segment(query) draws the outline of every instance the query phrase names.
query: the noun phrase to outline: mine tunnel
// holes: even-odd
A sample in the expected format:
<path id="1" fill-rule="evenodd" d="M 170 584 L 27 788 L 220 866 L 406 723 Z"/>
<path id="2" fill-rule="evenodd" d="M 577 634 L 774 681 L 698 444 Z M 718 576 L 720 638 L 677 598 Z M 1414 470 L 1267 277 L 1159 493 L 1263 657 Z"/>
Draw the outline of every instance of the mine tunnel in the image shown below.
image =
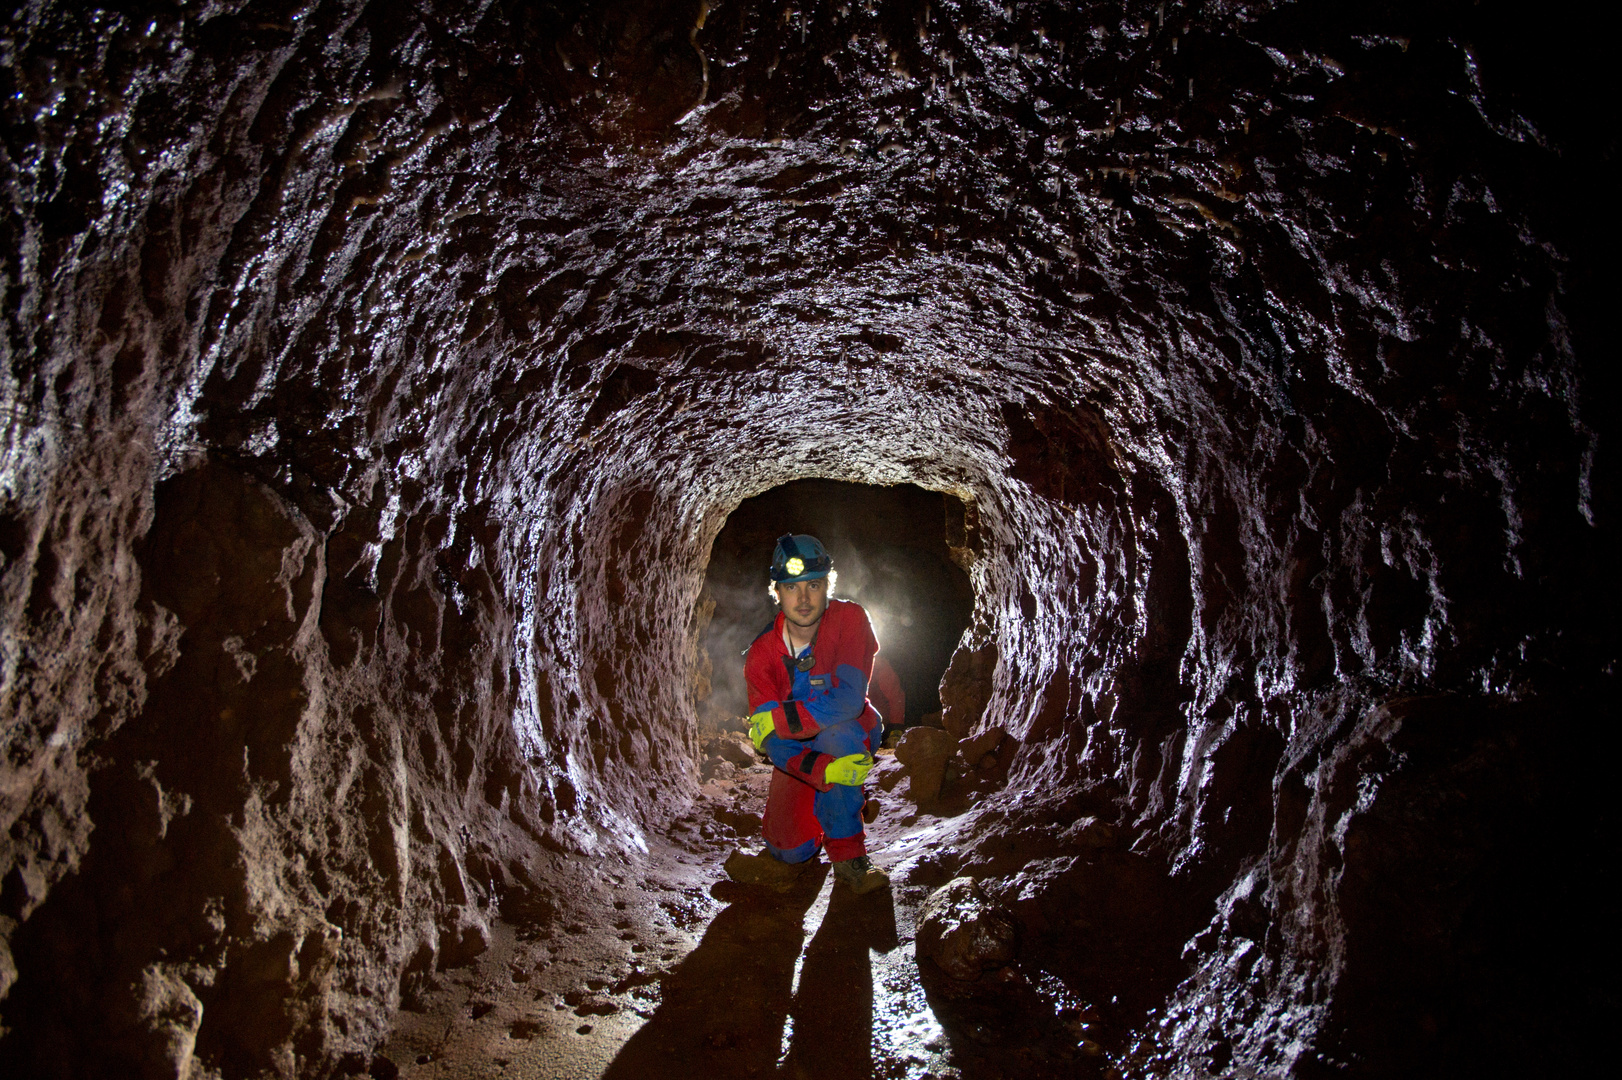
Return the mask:
<path id="1" fill-rule="evenodd" d="M 1599 1073 L 1616 1023 L 1616 561 L 1614 132 L 1608 39 L 1563 5 L 821 0 L 787 2 L 223 0 L 38 1 L 10 7 L 0 39 L 4 364 L 0 366 L 0 1074 L 23 1077 L 1008 1077 L 1566 1077 Z M 774 614 L 766 585 L 776 536 L 819 532 L 905 686 L 894 738 L 865 778 L 868 852 L 889 885 L 858 896 L 820 858 L 779 889 L 729 875 L 733 855 L 758 851 L 769 766 L 744 737 L 741 652 Z"/>

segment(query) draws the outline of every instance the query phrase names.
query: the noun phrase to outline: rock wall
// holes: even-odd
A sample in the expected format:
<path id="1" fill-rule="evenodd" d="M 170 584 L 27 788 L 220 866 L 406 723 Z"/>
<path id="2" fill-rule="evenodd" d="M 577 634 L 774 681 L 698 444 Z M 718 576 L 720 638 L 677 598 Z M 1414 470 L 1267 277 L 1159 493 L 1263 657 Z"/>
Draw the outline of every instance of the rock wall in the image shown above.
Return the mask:
<path id="1" fill-rule="evenodd" d="M 1603 1015 L 1604 946 L 1532 1008 L 1509 994 L 1585 941 L 1615 842 L 1594 796 L 1615 661 L 1615 489 L 1608 406 L 1604 181 L 1615 138 L 1578 121 L 1598 85 L 1597 37 L 1559 15 L 1460 3 L 1322 12 L 1274 4 L 608 4 L 126 3 L 87 10 L 43 0 L 10 14 L 3 40 L 5 438 L 0 513 L 1 812 L 0 971 L 9 1055 L 59 1067 L 138 1056 L 149 1074 L 318 1074 L 374 1040 L 416 973 L 475 951 L 492 905 L 546 901 L 549 866 L 638 845 L 690 788 L 695 607 L 711 539 L 740 500 L 797 477 L 916 484 L 966 499 L 979 521 L 976 627 L 948 677 L 947 718 L 969 730 L 1001 723 L 1020 744 L 1005 792 L 965 827 L 965 845 L 1094 816 L 1120 830 L 1117 883 L 1162 913 L 1144 933 L 1172 958 L 1146 977 L 1076 958 L 1086 978 L 1138 988 L 1145 1020 L 1131 1068 L 1157 1075 L 1416 1071 L 1439 1059 L 1570 1063 L 1582 1046 L 1549 1042 L 1558 1014 Z M 1034 885 L 1032 904 L 1086 895 L 1061 875 Z"/>

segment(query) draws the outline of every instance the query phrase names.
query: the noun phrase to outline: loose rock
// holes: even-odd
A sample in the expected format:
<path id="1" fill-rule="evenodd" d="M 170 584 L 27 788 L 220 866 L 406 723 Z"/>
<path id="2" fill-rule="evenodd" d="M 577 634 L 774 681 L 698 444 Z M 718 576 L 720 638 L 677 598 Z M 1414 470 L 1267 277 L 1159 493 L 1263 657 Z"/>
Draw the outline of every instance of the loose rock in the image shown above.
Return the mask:
<path id="1" fill-rule="evenodd" d="M 931 895 L 920 912 L 916 942 L 917 956 L 932 961 L 951 978 L 965 982 L 977 980 L 983 971 L 1001 969 L 1015 959 L 1017 931 L 1015 921 L 1007 909 L 989 899 L 974 878 L 961 877 L 951 881 Z"/>
<path id="2" fill-rule="evenodd" d="M 933 802 L 939 795 L 948 762 L 955 750 L 955 740 L 945 732 L 937 728 L 920 727 L 907 730 L 896 748 L 896 758 L 908 768 L 911 778 L 910 795 L 920 805 Z"/>
<path id="3" fill-rule="evenodd" d="M 1006 732 L 1001 725 L 995 725 L 977 735 L 961 741 L 959 748 L 966 762 L 973 766 L 980 766 L 988 756 L 995 753 L 1006 736 Z"/>

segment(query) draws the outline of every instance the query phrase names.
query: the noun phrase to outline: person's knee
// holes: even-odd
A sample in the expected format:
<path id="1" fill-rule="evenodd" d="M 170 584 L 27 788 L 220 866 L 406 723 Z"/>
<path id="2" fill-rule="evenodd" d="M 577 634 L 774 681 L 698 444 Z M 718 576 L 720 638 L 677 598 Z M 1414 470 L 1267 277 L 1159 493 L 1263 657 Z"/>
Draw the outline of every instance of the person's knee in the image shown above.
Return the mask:
<path id="1" fill-rule="evenodd" d="M 780 861 L 790 864 L 797 864 L 805 862 L 815 857 L 821 846 L 821 840 L 813 839 L 791 848 L 780 848 L 767 841 L 765 845 L 769 852 Z"/>

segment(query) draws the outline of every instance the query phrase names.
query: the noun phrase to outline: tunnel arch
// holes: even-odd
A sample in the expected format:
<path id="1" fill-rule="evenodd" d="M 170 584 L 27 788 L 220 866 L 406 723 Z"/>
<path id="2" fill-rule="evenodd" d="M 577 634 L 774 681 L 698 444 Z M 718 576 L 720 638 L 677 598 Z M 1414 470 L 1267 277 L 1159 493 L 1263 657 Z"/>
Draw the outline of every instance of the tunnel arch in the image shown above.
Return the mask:
<path id="1" fill-rule="evenodd" d="M 1004 793 L 959 829 L 960 849 L 1038 925 L 1068 894 L 1060 870 L 996 862 L 992 844 L 1045 830 L 1078 838 L 1066 858 L 1114 860 L 1187 902 L 1169 921 L 1192 951 L 1134 1028 L 1146 1071 L 1311 1071 L 1315 1055 L 1381 1067 L 1532 1054 L 1511 1044 L 1514 977 L 1544 945 L 1569 956 L 1578 930 L 1522 932 L 1481 882 L 1568 927 L 1590 927 L 1486 872 L 1535 839 L 1548 876 L 1597 895 L 1582 855 L 1615 843 L 1560 823 L 1604 820 L 1586 800 L 1604 784 L 1569 759 L 1614 695 L 1615 492 L 1605 276 L 1610 143 L 1579 127 L 1582 35 L 1480 4 L 1311 13 L 1286 5 L 895 3 L 803 6 L 798 23 L 755 5 L 431 4 L 403 15 L 354 0 L 313 0 L 297 16 L 235 0 L 209 5 L 27 6 L 6 33 L 3 402 L 0 484 L 0 668 L 4 731 L 0 989 L 8 1028 L 88 1062 L 161 1061 L 185 1046 L 235 1075 L 369 1052 L 417 985 L 484 946 L 501 903 L 538 911 L 589 882 L 593 856 L 638 854 L 687 784 L 655 775 L 695 758 L 688 692 L 704 560 L 727 514 L 747 497 L 807 475 L 955 492 L 978 514 L 977 618 L 950 674 L 965 724 L 1002 725 L 1021 744 Z M 1456 959 L 1502 931 L 1518 942 L 1515 962 L 1479 971 Z M 1405 979 L 1441 1019 L 1429 1032 L 1376 991 Z M 170 905 L 136 904 L 125 882 L 165 889 Z"/>
<path id="2" fill-rule="evenodd" d="M 697 747 L 686 733 L 695 730 L 683 674 L 693 667 L 694 631 L 685 614 L 699 600 L 704 562 L 724 521 L 747 498 L 800 479 L 805 462 L 818 462 L 817 475 L 858 483 L 919 482 L 968 494 L 975 509 L 977 555 L 970 568 L 977 600 L 968 652 L 994 651 L 993 687 L 962 721 L 972 727 L 987 714 L 1021 740 L 1031 731 L 1055 738 L 1084 711 L 1083 699 L 1104 698 L 1116 668 L 1129 658 L 1148 623 L 1141 591 L 1147 560 L 1129 552 L 1141 524 L 1121 512 L 1131 498 L 1102 416 L 1093 407 L 991 402 L 990 420 L 1011 432 L 986 463 L 986 431 L 952 432 L 941 416 L 933 426 L 939 457 L 921 461 L 911 411 L 889 412 L 889 401 L 807 412 L 797 396 L 764 394 L 750 398 L 741 438 L 731 414 L 721 414 L 733 437 L 717 448 L 695 419 L 679 419 L 685 437 L 666 440 L 662 427 L 684 414 L 667 399 L 694 391 L 693 371 L 680 368 L 664 376 L 647 375 L 643 396 L 599 412 L 593 452 L 597 478 L 616 468 L 606 456 L 618 448 L 641 478 L 593 488 L 556 518 L 583 517 L 576 548 L 524 557 L 591 570 L 570 572 L 577 630 L 538 670 L 549 681 L 574 682 L 575 726 L 554 737 L 551 764 L 578 791 L 584 755 L 562 747 L 596 747 L 591 785 L 633 815 L 656 814 L 663 795 L 613 777 L 647 774 L 649 756 L 691 760 Z M 616 755 L 602 725 L 605 714 L 619 728 L 628 716 L 655 718 L 646 739 Z M 1079 746 L 1055 755 L 1053 770 L 1066 771 Z"/>

